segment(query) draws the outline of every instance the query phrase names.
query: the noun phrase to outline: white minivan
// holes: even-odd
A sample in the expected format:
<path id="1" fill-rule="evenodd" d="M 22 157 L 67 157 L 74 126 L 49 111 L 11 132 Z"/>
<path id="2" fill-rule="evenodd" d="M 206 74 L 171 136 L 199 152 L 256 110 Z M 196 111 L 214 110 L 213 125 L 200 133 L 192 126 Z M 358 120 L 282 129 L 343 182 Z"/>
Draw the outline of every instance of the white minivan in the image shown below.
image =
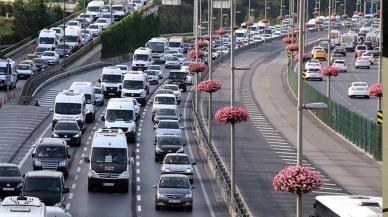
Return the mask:
<path id="1" fill-rule="evenodd" d="M 135 70 L 141 69 L 143 70 L 148 69 L 152 62 L 152 53 L 151 49 L 142 47 L 139 48 L 134 51 L 134 52 L 132 64 L 132 69 Z"/>
<path id="2" fill-rule="evenodd" d="M 90 123 L 94 121 L 95 117 L 96 110 L 95 105 L 96 104 L 95 99 L 95 94 L 94 87 L 91 82 L 73 82 L 69 89 L 74 90 L 76 90 L 84 94 L 85 95 L 86 105 L 85 110 L 86 108 L 86 122 Z"/>
<path id="3" fill-rule="evenodd" d="M 146 98 L 149 93 L 149 83 L 146 74 L 142 72 L 134 73 L 133 72 L 125 75 L 123 81 L 122 92 L 121 96 L 124 97 L 131 97 L 135 98 L 143 107 L 146 103 Z"/>

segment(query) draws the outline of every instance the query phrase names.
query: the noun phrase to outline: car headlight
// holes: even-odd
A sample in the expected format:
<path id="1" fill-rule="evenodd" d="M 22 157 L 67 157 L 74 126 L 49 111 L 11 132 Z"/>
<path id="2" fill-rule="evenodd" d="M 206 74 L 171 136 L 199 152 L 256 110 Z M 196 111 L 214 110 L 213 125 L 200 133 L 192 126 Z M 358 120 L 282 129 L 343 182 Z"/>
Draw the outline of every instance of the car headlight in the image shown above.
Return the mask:
<path id="1" fill-rule="evenodd" d="M 187 198 L 191 198 L 192 197 L 192 193 L 188 193 L 190 194 L 186 194 L 185 197 Z"/>
<path id="2" fill-rule="evenodd" d="M 163 171 L 165 173 L 170 173 L 172 171 L 168 168 L 164 168 Z"/>
<path id="3" fill-rule="evenodd" d="M 81 133 L 78 133 L 73 136 L 75 138 L 79 138 L 81 135 Z"/>
<path id="4" fill-rule="evenodd" d="M 59 167 L 65 167 L 66 165 L 66 161 L 63 161 L 59 163 Z"/>
<path id="5" fill-rule="evenodd" d="M 192 169 L 188 168 L 187 170 L 186 168 L 186 173 L 192 173 Z"/>
<path id="6" fill-rule="evenodd" d="M 38 160 L 35 159 L 34 162 L 35 166 L 39 166 L 38 167 L 42 166 L 42 163 Z"/>
<path id="7" fill-rule="evenodd" d="M 120 178 L 128 178 L 129 176 L 129 174 L 127 170 L 123 172 L 122 172 L 119 177 Z"/>
<path id="8" fill-rule="evenodd" d="M 184 151 L 183 147 L 182 147 L 176 152 L 179 153 L 183 153 Z"/>
<path id="9" fill-rule="evenodd" d="M 78 122 L 78 120 L 82 120 L 82 117 L 81 116 L 78 116 L 75 118 Z"/>
<path id="10" fill-rule="evenodd" d="M 165 197 L 163 193 L 161 193 L 157 192 L 157 198 L 164 198 Z"/>
<path id="11" fill-rule="evenodd" d="M 51 135 L 55 138 L 58 138 L 59 136 L 59 135 L 54 133 Z"/>
<path id="12" fill-rule="evenodd" d="M 88 173 L 88 176 L 91 177 L 98 177 L 98 175 L 94 170 L 90 169 Z"/>
<path id="13" fill-rule="evenodd" d="M 128 129 L 129 132 L 133 132 L 135 129 L 135 124 L 132 124 Z"/>
<path id="14" fill-rule="evenodd" d="M 144 90 L 142 93 L 141 91 L 141 96 L 144 97 L 146 96 L 146 92 Z"/>

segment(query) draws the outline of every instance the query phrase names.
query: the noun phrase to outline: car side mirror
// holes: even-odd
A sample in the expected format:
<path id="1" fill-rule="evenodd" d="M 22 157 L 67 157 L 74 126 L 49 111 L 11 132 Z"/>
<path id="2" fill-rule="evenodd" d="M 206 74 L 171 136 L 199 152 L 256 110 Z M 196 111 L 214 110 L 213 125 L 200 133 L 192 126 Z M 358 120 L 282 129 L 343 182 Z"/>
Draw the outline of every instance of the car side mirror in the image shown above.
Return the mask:
<path id="1" fill-rule="evenodd" d="M 98 79 L 98 83 L 101 83 L 101 79 Z"/>
<path id="2" fill-rule="evenodd" d="M 63 189 L 63 193 L 65 194 L 70 193 L 70 189 L 66 187 L 66 188 Z"/>
<path id="3" fill-rule="evenodd" d="M 158 185 L 153 185 L 153 189 L 154 187 L 156 190 L 157 186 Z"/>
<path id="4" fill-rule="evenodd" d="M 196 189 L 196 186 L 191 186 L 191 189 Z"/>
<path id="5" fill-rule="evenodd" d="M 103 115 L 101 115 L 101 121 L 105 121 L 105 116 Z"/>
<path id="6" fill-rule="evenodd" d="M 192 162 L 192 165 L 196 165 L 196 162 Z"/>
<path id="7" fill-rule="evenodd" d="M 133 165 L 135 161 L 133 157 L 130 157 L 129 161 L 128 162 L 129 165 Z"/>
<path id="8" fill-rule="evenodd" d="M 84 162 L 89 163 L 90 163 L 90 160 L 89 156 L 85 156 L 84 158 Z"/>

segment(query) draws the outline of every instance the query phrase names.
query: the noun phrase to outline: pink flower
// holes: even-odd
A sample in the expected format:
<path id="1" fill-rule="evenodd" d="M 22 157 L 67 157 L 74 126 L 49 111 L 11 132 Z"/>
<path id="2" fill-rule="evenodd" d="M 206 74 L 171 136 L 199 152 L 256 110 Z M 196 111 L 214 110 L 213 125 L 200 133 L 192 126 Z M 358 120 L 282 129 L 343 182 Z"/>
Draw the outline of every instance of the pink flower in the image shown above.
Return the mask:
<path id="1" fill-rule="evenodd" d="M 270 20 L 268 18 L 264 18 L 260 21 L 264 23 L 269 23 Z"/>
<path id="2" fill-rule="evenodd" d="M 275 18 L 279 21 L 281 21 L 285 19 L 285 17 L 283 16 L 278 16 Z"/>
<path id="3" fill-rule="evenodd" d="M 303 56 L 303 61 L 305 61 L 311 59 L 311 55 L 307 53 L 306 52 Z M 299 55 L 296 55 L 294 58 L 295 61 L 299 61 Z"/>
<path id="4" fill-rule="evenodd" d="M 295 44 L 290 44 L 285 48 L 288 50 L 293 51 L 297 51 L 299 49 L 299 45 Z"/>
<path id="5" fill-rule="evenodd" d="M 249 117 L 248 113 L 246 109 L 241 107 L 232 107 L 228 106 L 218 110 L 215 114 L 215 118 L 219 123 L 226 124 L 234 124 L 239 123 L 243 121 L 247 121 L 248 117 Z"/>
<path id="6" fill-rule="evenodd" d="M 196 58 L 196 54 L 197 54 L 195 50 L 189 50 L 187 54 L 190 58 Z M 205 53 L 203 51 L 199 50 L 198 51 L 198 58 L 203 58 Z"/>
<path id="7" fill-rule="evenodd" d="M 285 37 L 284 39 L 283 37 L 283 41 L 282 39 L 283 43 L 288 44 L 294 43 L 295 42 L 295 38 L 291 37 Z"/>
<path id="8" fill-rule="evenodd" d="M 195 63 L 190 63 L 188 66 L 188 71 L 192 73 L 195 73 L 204 72 L 207 66 L 205 64 L 199 63 L 193 62 Z"/>
<path id="9" fill-rule="evenodd" d="M 310 192 L 310 191 L 319 189 L 323 184 L 323 179 L 318 171 L 311 171 L 308 167 L 302 166 L 289 166 L 281 170 L 274 178 L 272 183 L 275 191 L 288 191 L 293 193 L 302 194 Z"/>
<path id="10" fill-rule="evenodd" d="M 222 83 L 220 81 L 216 80 L 207 80 L 200 82 L 197 86 L 197 88 L 199 91 L 211 93 L 215 92 L 222 88 Z"/>
<path id="11" fill-rule="evenodd" d="M 198 47 L 201 48 L 206 47 L 208 44 L 208 42 L 204 40 L 198 40 L 197 44 L 198 42 Z"/>
<path id="12" fill-rule="evenodd" d="M 320 72 L 323 76 L 327 76 L 328 77 L 333 76 L 335 77 L 339 75 L 339 71 L 336 67 L 330 66 L 326 67 L 321 68 Z"/>
<path id="13" fill-rule="evenodd" d="M 381 83 L 378 83 L 374 84 L 368 87 L 368 95 L 370 96 L 374 96 L 381 97 L 383 94 L 383 85 Z"/>
<path id="14" fill-rule="evenodd" d="M 248 21 L 245 22 L 245 25 L 248 26 L 252 26 L 253 24 L 253 22 L 248 20 Z"/>
<path id="15" fill-rule="evenodd" d="M 224 29 L 220 28 L 222 29 L 218 29 L 216 32 L 217 35 L 224 35 L 226 33 Z"/>
<path id="16" fill-rule="evenodd" d="M 233 28 L 235 29 L 233 30 L 236 30 L 240 28 L 240 26 L 239 25 L 235 25 Z"/>
<path id="17" fill-rule="evenodd" d="M 358 12 L 357 15 L 360 16 L 364 16 L 364 13 L 362 12 Z"/>

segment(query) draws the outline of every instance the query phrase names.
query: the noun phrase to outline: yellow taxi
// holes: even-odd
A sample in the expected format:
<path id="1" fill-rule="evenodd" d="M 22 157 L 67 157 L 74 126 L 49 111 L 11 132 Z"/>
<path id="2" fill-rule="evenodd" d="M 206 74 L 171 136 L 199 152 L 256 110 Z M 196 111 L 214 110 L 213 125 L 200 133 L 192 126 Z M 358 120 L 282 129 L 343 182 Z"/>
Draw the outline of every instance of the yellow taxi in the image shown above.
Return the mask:
<path id="1" fill-rule="evenodd" d="M 321 59 L 326 60 L 327 56 L 325 51 L 323 50 L 315 50 L 313 53 L 312 57 L 314 58 L 312 59 Z"/>

